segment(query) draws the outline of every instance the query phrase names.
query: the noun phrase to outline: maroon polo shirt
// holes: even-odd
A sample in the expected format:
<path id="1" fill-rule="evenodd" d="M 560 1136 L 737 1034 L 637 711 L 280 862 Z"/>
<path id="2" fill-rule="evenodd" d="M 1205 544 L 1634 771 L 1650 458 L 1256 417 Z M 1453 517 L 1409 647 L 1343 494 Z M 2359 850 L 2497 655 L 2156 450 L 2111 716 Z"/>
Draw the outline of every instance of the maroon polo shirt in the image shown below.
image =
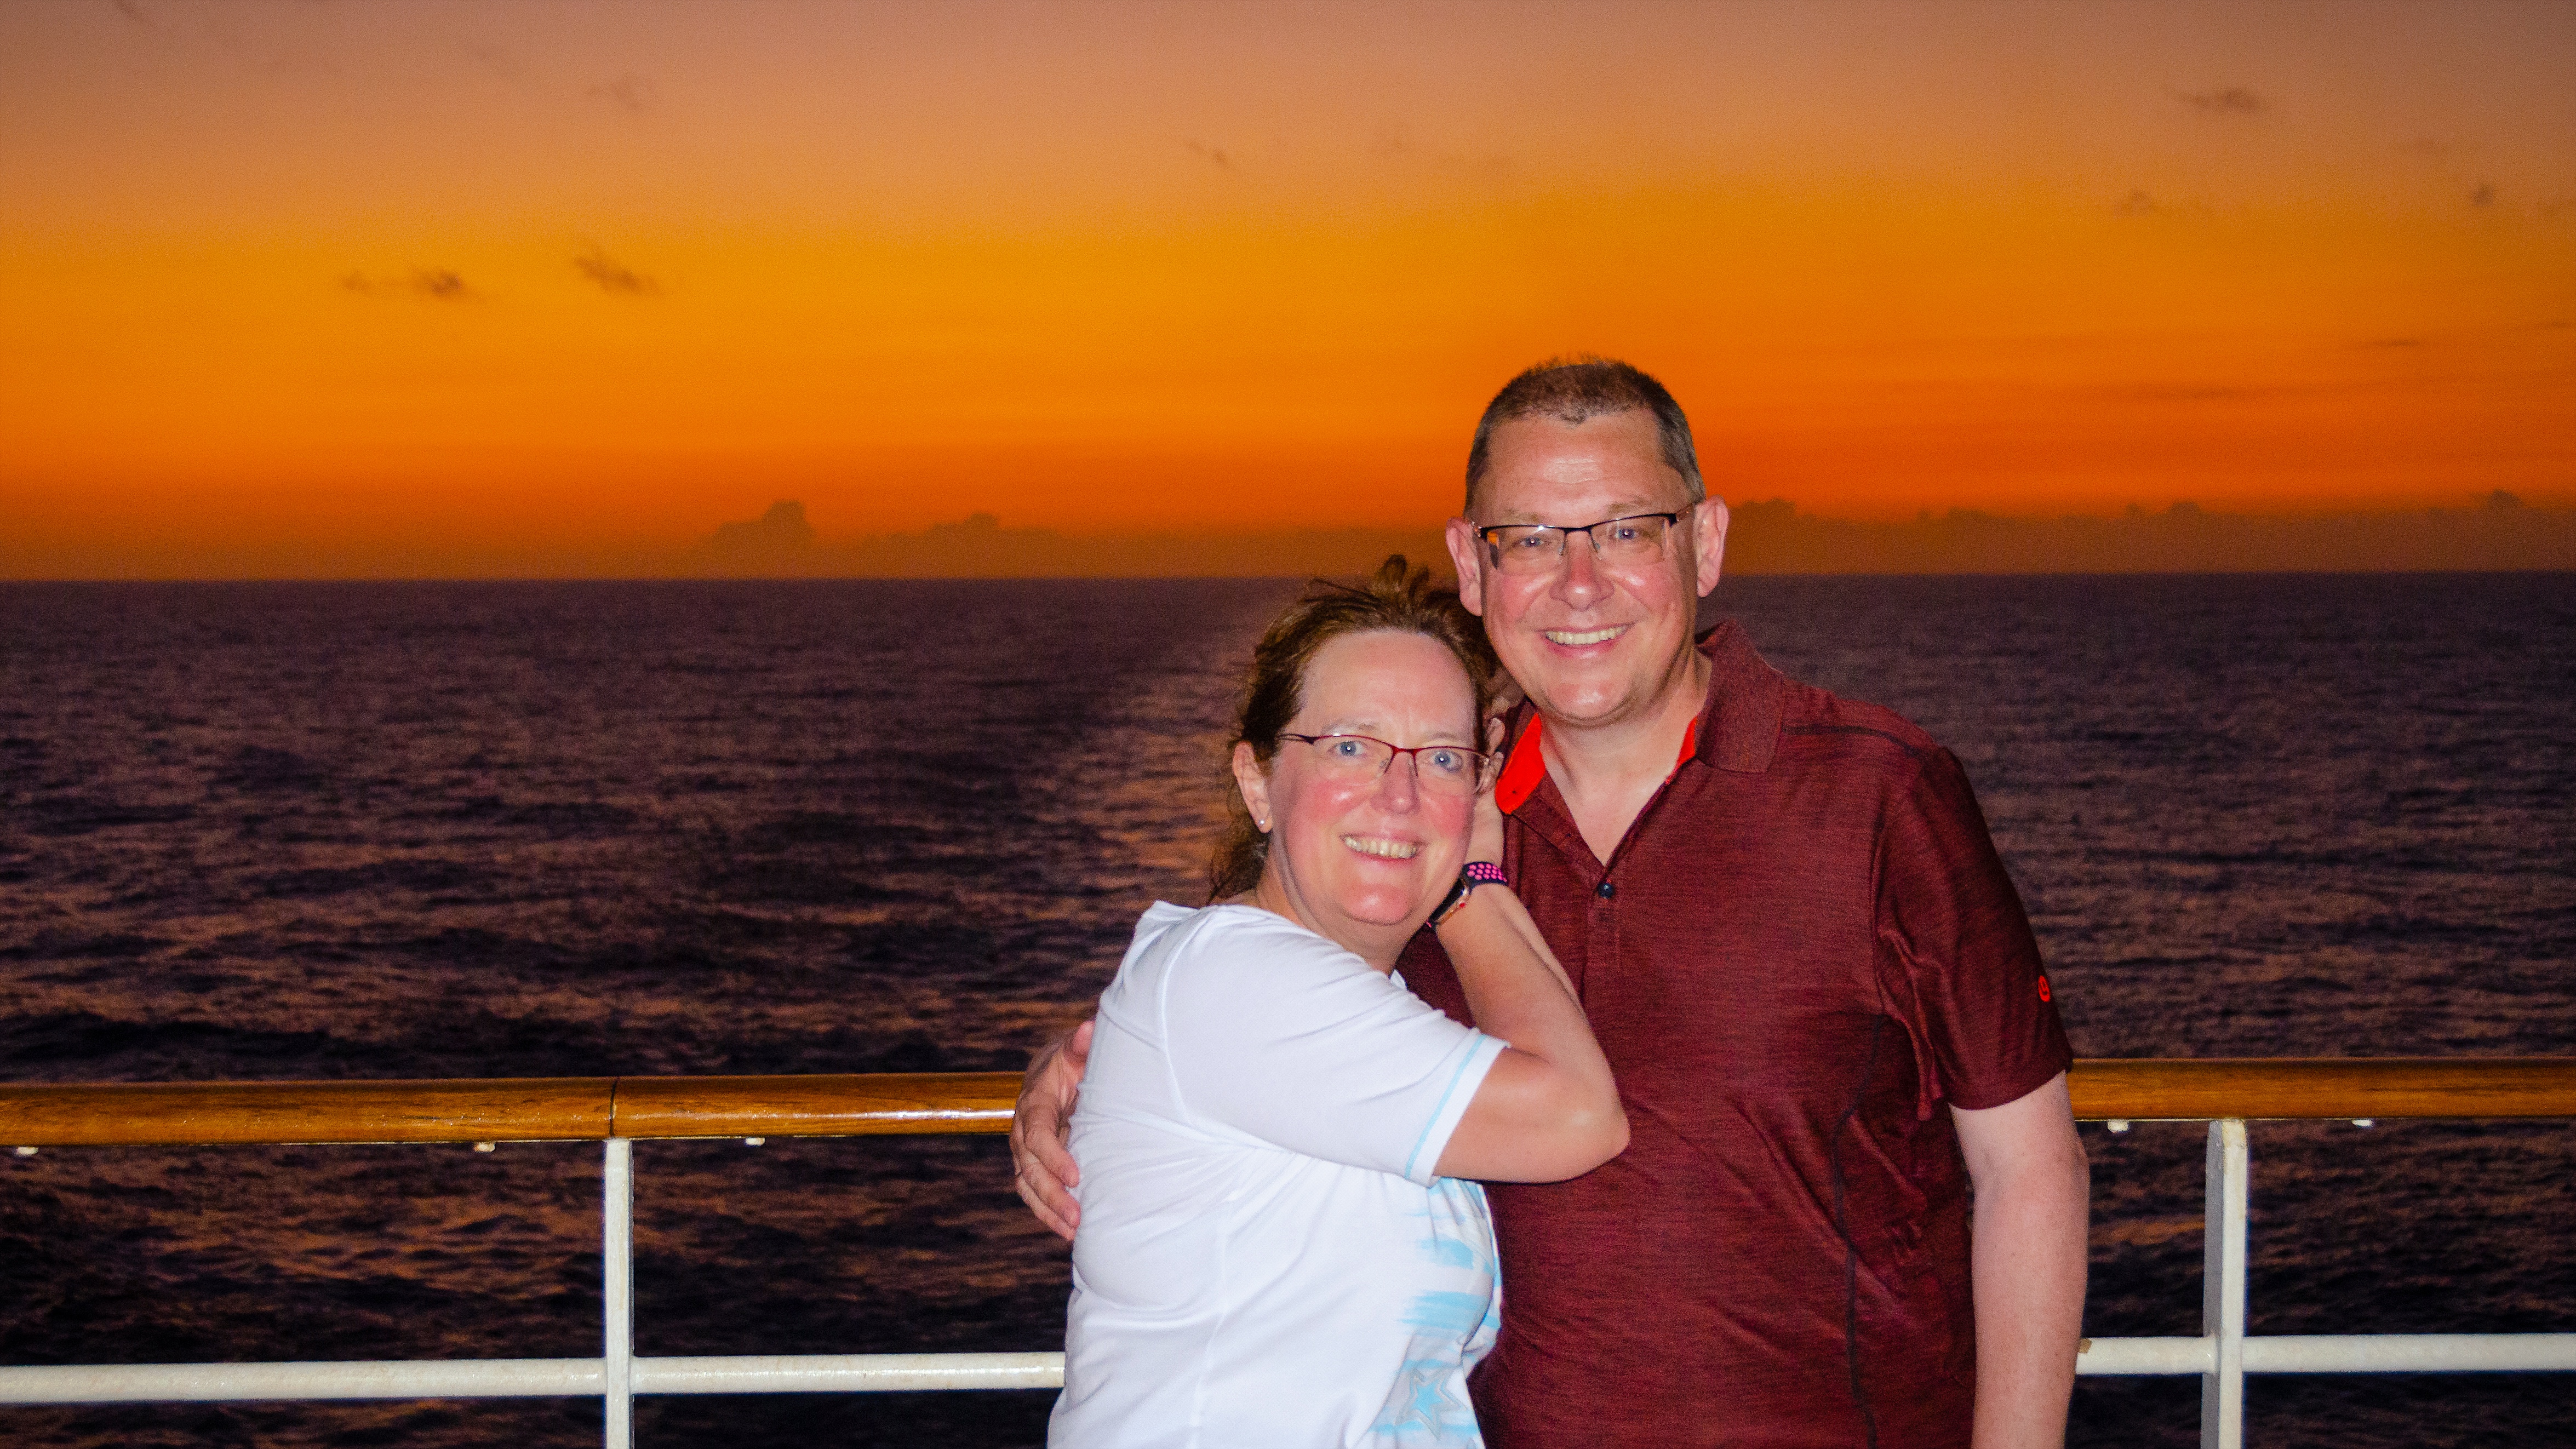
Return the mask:
<path id="1" fill-rule="evenodd" d="M 1942 1446 L 1968 1443 L 1973 1392 L 1968 1179 L 1947 1107 L 1988 1108 L 2020 1098 L 2066 1068 L 2071 1056 L 2021 907 L 1958 762 L 1902 717 L 1788 680 L 1767 665 L 1732 621 L 1703 636 L 1711 692 L 1671 776 L 1606 863 L 1593 856 L 1545 768 L 1535 718 L 1521 724 L 1497 790 L 1507 816 L 1505 868 L 1574 983 L 1618 1082 L 1633 1136 L 1620 1158 L 1570 1183 L 1489 1186 L 1505 1278 L 1502 1336 L 1474 1380 L 1483 1432 L 1497 1449 L 1562 1449 L 1575 1445 Z M 1423 997 L 1465 1021 L 1464 995 L 1428 931 L 1400 961 L 1404 979 Z"/>

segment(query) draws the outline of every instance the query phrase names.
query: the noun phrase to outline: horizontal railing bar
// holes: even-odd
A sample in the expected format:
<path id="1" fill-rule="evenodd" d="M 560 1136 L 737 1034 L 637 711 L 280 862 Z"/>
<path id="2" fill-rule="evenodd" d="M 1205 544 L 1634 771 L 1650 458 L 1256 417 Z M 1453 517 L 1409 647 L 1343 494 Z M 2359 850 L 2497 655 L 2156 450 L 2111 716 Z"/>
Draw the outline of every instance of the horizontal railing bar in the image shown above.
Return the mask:
<path id="1" fill-rule="evenodd" d="M 0 1146 L 382 1143 L 824 1136 L 1006 1132 L 1020 1080 L 1012 1073 L 743 1076 L 0 1086 Z M 2069 1075 L 2076 1116 L 2085 1120 L 2138 1120 L 2576 1117 L 2576 1058 L 2454 1059 L 2085 1059 Z"/>
<path id="2" fill-rule="evenodd" d="M 596 1396 L 605 1390 L 598 1359 L 508 1359 L 0 1367 L 0 1404 Z M 1061 1353 L 956 1353 L 636 1358 L 633 1391 L 665 1395 L 996 1390 L 1039 1390 L 1062 1387 Z M 2248 1373 L 2576 1372 L 2576 1334 L 2385 1334 L 2326 1336 L 2248 1336 L 2244 1367 Z M 2207 1337 L 2089 1338 L 2077 1358 L 2080 1376 L 2196 1375 L 2208 1372 L 2215 1355 Z"/>
<path id="3" fill-rule="evenodd" d="M 2246 1336 L 2243 1366 L 2248 1373 L 2510 1372 L 2576 1372 L 2576 1334 L 2381 1334 L 2314 1336 L 2284 1335 Z M 2079 1375 L 2196 1375 L 2212 1371 L 2215 1340 L 2203 1337 L 2087 1338 L 2078 1354 Z"/>
<path id="4" fill-rule="evenodd" d="M 1022 1082 L 1016 1073 L 959 1073 L 737 1077 L 630 1077 L 618 1079 L 614 1120 L 616 1135 L 640 1139 L 752 1136 L 816 1136 L 1007 1132 Z"/>
<path id="5" fill-rule="evenodd" d="M 2215 1359 L 2214 1340 L 2203 1337 L 2136 1337 L 2132 1338 L 2093 1338 L 2082 1341 L 2077 1358 L 2078 1375 L 2196 1375 L 2211 1372 Z"/>
<path id="6" fill-rule="evenodd" d="M 2351 1119 L 2427 1118 L 2547 1118 L 2576 1116 L 2576 1057 L 2536 1058 L 2083 1059 L 2068 1076 L 2075 1116 L 2082 1120 Z"/>
<path id="7" fill-rule="evenodd" d="M 819 1136 L 1007 1132 L 1021 1078 L 1009 1073 L 668 1077 L 0 1086 L 0 1147 L 393 1143 Z"/>
<path id="8" fill-rule="evenodd" d="M 2503 1372 L 2576 1372 L 2576 1333 L 2547 1334 L 2483 1334 L 2250 1336 L 2245 1339 L 2244 1366 L 2249 1373 Z"/>
<path id="9" fill-rule="evenodd" d="M 424 1360 L 0 1367 L 0 1403 L 211 1402 L 261 1400 L 321 1400 L 589 1396 L 602 1395 L 605 1383 L 599 1359 Z"/>
<path id="10" fill-rule="evenodd" d="M 818 1355 L 638 1358 L 634 1365 L 634 1392 L 672 1394 L 743 1394 L 793 1392 L 882 1392 L 944 1390 L 1048 1389 L 1062 1387 L 1064 1362 L 1062 1353 L 961 1353 L 947 1354 Z"/>
<path id="11" fill-rule="evenodd" d="M 388 1399 L 599 1396 L 606 1390 L 599 1359 L 518 1359 L 49 1366 L 0 1368 L 0 1404 Z M 657 1394 L 721 1394 L 1046 1389 L 1062 1387 L 1063 1354 L 1036 1352 L 635 1358 L 632 1391 Z"/>
<path id="12" fill-rule="evenodd" d="M 615 1078 L 335 1081 L 331 1082 L 42 1085 L 0 1086 L 0 1146 L 451 1142 L 603 1139 L 610 1135 Z"/>

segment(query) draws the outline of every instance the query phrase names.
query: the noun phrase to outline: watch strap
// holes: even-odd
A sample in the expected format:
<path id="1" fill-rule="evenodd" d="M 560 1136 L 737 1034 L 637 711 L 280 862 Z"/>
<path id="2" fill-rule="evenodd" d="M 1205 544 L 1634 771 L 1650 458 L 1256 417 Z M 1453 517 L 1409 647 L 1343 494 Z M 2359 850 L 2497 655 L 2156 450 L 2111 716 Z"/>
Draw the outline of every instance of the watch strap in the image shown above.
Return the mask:
<path id="1" fill-rule="evenodd" d="M 1455 883 L 1431 916 L 1428 924 L 1436 928 L 1464 907 L 1475 887 L 1482 884 L 1509 885 L 1508 875 L 1499 864 L 1482 861 L 1470 861 L 1463 866 Z"/>

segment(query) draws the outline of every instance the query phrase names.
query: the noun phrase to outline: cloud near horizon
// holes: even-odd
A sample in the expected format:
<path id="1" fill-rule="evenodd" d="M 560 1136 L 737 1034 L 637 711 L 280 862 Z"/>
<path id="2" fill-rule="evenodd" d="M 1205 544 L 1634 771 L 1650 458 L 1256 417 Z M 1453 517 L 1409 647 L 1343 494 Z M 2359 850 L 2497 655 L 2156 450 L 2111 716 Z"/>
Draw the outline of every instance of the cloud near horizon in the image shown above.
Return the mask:
<path id="1" fill-rule="evenodd" d="M 419 267 L 400 278 L 371 278 L 362 272 L 352 271 L 341 277 L 341 288 L 354 293 L 371 296 L 395 296 L 408 295 L 434 301 L 459 302 L 478 299 L 479 295 L 455 269 L 441 267 Z"/>
<path id="2" fill-rule="evenodd" d="M 2155 512 L 2134 504 L 2115 516 L 2015 517 L 1959 508 L 1891 523 L 1822 518 L 1783 498 L 1733 503 L 1725 567 L 1743 574 L 1956 574 L 2501 571 L 2576 570 L 2576 509 L 2535 509 L 2507 490 L 2493 490 L 2470 508 L 2313 515 L 2254 515 L 2212 511 L 2186 499 Z M 1072 535 L 1049 528 L 1011 527 L 986 510 L 919 530 L 823 542 L 799 503 L 781 500 L 758 522 L 726 523 L 700 552 L 718 573 L 812 577 L 1074 577 L 1350 575 L 1368 571 L 1391 552 L 1449 567 L 1439 529 L 1298 529 Z"/>
<path id="3" fill-rule="evenodd" d="M 2176 92 L 2177 98 L 2205 113 L 2248 116 L 2261 114 L 2269 110 L 2269 104 L 2263 97 L 2244 87 L 2231 85 L 2200 92 Z"/>
<path id="4" fill-rule="evenodd" d="M 640 274 L 608 257 L 604 250 L 593 244 L 588 252 L 573 259 L 572 265 L 583 276 L 609 294 L 639 297 L 657 295 L 661 288 L 653 277 Z"/>

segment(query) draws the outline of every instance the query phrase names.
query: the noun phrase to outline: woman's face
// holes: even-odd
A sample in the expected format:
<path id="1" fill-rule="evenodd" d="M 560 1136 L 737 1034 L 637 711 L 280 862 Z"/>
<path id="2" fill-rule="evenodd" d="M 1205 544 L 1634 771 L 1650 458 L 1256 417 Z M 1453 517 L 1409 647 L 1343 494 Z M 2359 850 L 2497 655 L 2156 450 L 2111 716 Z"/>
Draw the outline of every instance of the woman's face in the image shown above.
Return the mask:
<path id="1" fill-rule="evenodd" d="M 1237 746 L 1234 771 L 1255 821 L 1267 821 L 1271 839 L 1264 873 L 1254 900 L 1351 949 L 1381 969 L 1387 968 L 1454 883 L 1464 858 L 1474 806 L 1473 794 L 1441 794 L 1419 788 L 1416 757 L 1398 754 L 1379 775 L 1353 774 L 1330 767 L 1320 746 L 1283 739 L 1265 777 L 1247 744 Z M 1445 645 L 1411 632 L 1373 631 L 1339 636 L 1318 649 L 1305 674 L 1301 705 L 1287 732 L 1302 735 L 1364 734 L 1397 746 L 1445 745 L 1478 749 L 1472 688 L 1463 669 Z"/>

